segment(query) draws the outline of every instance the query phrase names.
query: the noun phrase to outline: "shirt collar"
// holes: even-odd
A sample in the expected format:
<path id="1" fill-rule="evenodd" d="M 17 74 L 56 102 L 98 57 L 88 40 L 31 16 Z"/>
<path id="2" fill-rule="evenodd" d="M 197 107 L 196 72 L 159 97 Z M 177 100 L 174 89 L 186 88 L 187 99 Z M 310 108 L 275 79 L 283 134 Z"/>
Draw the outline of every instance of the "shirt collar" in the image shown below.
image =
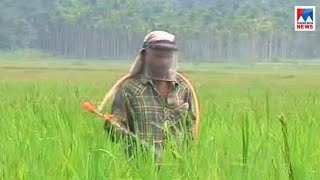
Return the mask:
<path id="1" fill-rule="evenodd" d="M 153 86 L 154 84 L 151 78 L 147 77 L 143 74 L 139 74 L 137 77 L 139 82 L 144 85 L 146 85 L 148 83 L 152 84 Z M 179 81 L 177 81 L 177 79 L 171 82 L 175 85 L 179 85 Z"/>

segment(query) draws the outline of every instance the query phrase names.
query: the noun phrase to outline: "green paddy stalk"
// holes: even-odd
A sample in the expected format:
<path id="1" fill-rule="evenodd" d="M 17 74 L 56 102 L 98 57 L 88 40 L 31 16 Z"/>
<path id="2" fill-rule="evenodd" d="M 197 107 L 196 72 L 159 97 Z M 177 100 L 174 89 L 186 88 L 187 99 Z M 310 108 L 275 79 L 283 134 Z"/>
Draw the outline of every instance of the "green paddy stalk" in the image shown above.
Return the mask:
<path id="1" fill-rule="evenodd" d="M 245 117 L 242 122 L 242 146 L 243 154 L 242 152 L 243 168 L 244 174 L 246 177 L 247 171 L 247 163 L 249 147 L 249 120 L 248 113 L 246 113 Z"/>
<path id="2" fill-rule="evenodd" d="M 266 93 L 266 108 L 267 122 L 267 127 L 269 127 L 269 126 L 270 122 L 269 124 L 270 118 L 270 110 L 269 95 L 269 90 L 267 90 Z"/>
<path id="3" fill-rule="evenodd" d="M 287 125 L 284 119 L 284 115 L 282 114 L 281 113 L 278 117 L 278 119 L 280 122 L 282 126 L 283 140 L 284 146 L 284 150 L 285 162 L 286 164 L 289 177 L 290 180 L 292 180 L 294 179 L 293 176 L 292 164 L 290 156 L 290 151 L 288 141 L 287 134 L 288 136 Z"/>

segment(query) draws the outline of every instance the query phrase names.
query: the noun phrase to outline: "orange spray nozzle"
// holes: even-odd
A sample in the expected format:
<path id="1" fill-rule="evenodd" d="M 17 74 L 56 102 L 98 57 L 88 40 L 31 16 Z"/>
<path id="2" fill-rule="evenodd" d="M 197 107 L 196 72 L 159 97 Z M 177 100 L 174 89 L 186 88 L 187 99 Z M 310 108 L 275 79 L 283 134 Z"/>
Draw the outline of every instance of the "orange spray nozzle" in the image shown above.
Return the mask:
<path id="1" fill-rule="evenodd" d="M 89 112 L 94 113 L 105 120 L 109 120 L 110 121 L 115 120 L 115 116 L 112 114 L 104 114 L 100 112 L 97 110 L 95 105 L 94 105 L 89 102 L 84 102 L 82 105 L 83 108 Z"/>
<path id="2" fill-rule="evenodd" d="M 95 113 L 96 107 L 94 105 L 89 102 L 84 102 L 82 105 L 82 107 L 88 111 L 93 113 L 94 111 Z"/>

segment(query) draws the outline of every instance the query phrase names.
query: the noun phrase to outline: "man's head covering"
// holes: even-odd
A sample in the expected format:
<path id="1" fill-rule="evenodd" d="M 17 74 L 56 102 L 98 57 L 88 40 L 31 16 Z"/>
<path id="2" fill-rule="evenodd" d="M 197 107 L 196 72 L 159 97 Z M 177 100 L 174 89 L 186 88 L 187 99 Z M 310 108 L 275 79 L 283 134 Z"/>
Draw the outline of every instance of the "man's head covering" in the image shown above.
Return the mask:
<path id="1" fill-rule="evenodd" d="M 176 42 L 176 37 L 175 35 L 165 31 L 157 30 L 149 33 L 148 33 L 144 39 L 143 46 L 135 60 L 135 61 L 131 67 L 130 72 L 131 75 L 134 75 L 139 73 L 142 71 L 143 65 L 141 59 L 141 52 L 146 49 L 148 48 L 155 49 L 163 49 L 174 50 L 174 51 L 178 50 Z"/>
<path id="2" fill-rule="evenodd" d="M 103 104 L 108 100 L 113 99 L 116 93 L 125 81 L 126 80 L 142 72 L 143 68 L 143 64 L 141 60 L 141 52 L 147 48 L 160 49 L 178 50 L 177 46 L 176 45 L 176 39 L 175 35 L 172 34 L 165 31 L 156 30 L 158 31 L 153 31 L 146 35 L 145 39 L 144 40 L 142 48 L 141 48 L 139 53 L 130 69 L 130 72 L 117 81 L 108 92 L 105 97 L 102 104 Z M 99 110 L 101 111 L 102 110 L 102 106 L 100 104 Z M 170 77 L 174 77 L 176 76 L 172 76 Z"/>
<path id="3" fill-rule="evenodd" d="M 164 49 L 178 50 L 177 46 L 176 45 L 176 39 L 175 35 L 169 33 L 165 31 L 153 31 L 146 35 L 146 36 L 144 40 L 143 48 Z"/>

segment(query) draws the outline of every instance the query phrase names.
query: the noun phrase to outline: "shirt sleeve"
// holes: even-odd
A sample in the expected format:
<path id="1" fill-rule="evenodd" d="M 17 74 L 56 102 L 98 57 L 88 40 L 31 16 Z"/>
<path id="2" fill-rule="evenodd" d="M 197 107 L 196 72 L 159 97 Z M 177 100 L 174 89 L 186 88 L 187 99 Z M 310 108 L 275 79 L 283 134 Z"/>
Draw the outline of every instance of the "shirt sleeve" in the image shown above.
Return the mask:
<path id="1" fill-rule="evenodd" d="M 117 123 L 129 131 L 131 131 L 133 129 L 131 124 L 132 120 L 130 111 L 129 110 L 127 102 L 128 102 L 123 89 L 119 89 L 115 95 L 111 108 L 111 114 L 113 114 Z M 111 122 L 106 122 L 104 128 L 105 126 L 105 129 L 109 134 L 112 140 L 112 141 L 116 141 L 121 138 L 123 138 L 125 134 L 119 129 L 114 126 L 109 123 Z"/>

